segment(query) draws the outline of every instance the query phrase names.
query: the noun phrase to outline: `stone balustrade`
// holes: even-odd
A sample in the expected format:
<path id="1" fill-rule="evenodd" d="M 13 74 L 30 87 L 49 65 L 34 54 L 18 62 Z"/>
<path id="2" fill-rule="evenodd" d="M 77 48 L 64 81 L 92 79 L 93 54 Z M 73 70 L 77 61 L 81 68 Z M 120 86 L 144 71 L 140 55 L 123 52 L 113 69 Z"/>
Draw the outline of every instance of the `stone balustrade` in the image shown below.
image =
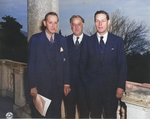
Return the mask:
<path id="1" fill-rule="evenodd" d="M 127 119 L 150 119 L 150 84 L 143 84 L 132 82 L 127 81 L 126 84 L 126 92 L 123 96 L 121 100 L 127 105 Z"/>
<path id="2" fill-rule="evenodd" d="M 0 96 L 6 97 L 7 96 L 8 96 L 14 99 L 14 103 L 13 108 L 15 110 L 13 111 L 17 113 L 18 117 L 26 117 L 30 118 L 30 108 L 28 104 L 26 103 L 28 102 L 26 96 L 27 96 L 25 92 L 28 91 L 27 86 L 26 78 L 27 74 L 27 65 L 26 63 L 22 63 L 9 60 L 1 59 L 0 62 Z M 125 103 L 127 107 L 127 119 L 149 119 L 150 117 L 150 84 L 143 84 L 132 82 L 127 81 L 126 84 L 126 94 L 125 92 L 121 100 L 121 101 Z M 121 118 L 121 116 L 119 114 L 120 105 L 117 107 L 119 107 L 117 113 L 118 116 L 117 119 L 121 119 L 125 119 L 125 114 L 124 110 L 121 109 L 123 117 Z M 62 118 L 65 118 L 65 115 L 63 103 L 62 104 Z M 78 115 L 75 116 L 78 117 Z"/>
<path id="3" fill-rule="evenodd" d="M 24 68 L 25 70 L 27 66 L 26 63 L 22 63 L 9 60 L 7 60 L 3 59 L 5 60 L 0 60 L 0 92 L 1 96 L 8 96 L 12 98 L 13 98 L 15 94 L 14 92 L 15 86 L 14 88 L 14 83 L 16 83 L 15 80 L 16 79 L 20 79 L 21 80 L 23 79 L 18 77 L 18 78 L 17 77 L 17 76 L 24 73 Z"/>
<path id="4" fill-rule="evenodd" d="M 27 83 L 25 79 L 27 75 L 26 76 L 27 72 L 26 74 L 27 65 L 26 63 L 22 63 L 9 60 L 1 59 L 0 62 L 0 95 L 3 97 L 9 96 L 9 97 L 13 98 L 14 102 L 13 109 L 14 107 L 14 112 L 18 112 L 16 111 L 18 110 L 26 104 L 26 99 L 25 92 L 26 86 L 25 88 L 26 83 Z"/>

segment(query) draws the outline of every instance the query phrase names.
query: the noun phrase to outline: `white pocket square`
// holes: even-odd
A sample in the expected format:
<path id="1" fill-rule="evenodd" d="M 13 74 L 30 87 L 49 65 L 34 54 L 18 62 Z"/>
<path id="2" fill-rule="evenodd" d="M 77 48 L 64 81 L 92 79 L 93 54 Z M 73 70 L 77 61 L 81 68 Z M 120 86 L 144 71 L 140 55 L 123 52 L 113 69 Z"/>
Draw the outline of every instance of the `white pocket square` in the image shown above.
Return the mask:
<path id="1" fill-rule="evenodd" d="M 114 50 L 114 48 L 111 48 L 111 50 Z"/>
<path id="2" fill-rule="evenodd" d="M 64 61 L 66 61 L 66 58 L 64 58 Z"/>
<path id="3" fill-rule="evenodd" d="M 61 46 L 60 48 L 60 52 L 63 52 L 63 48 Z"/>

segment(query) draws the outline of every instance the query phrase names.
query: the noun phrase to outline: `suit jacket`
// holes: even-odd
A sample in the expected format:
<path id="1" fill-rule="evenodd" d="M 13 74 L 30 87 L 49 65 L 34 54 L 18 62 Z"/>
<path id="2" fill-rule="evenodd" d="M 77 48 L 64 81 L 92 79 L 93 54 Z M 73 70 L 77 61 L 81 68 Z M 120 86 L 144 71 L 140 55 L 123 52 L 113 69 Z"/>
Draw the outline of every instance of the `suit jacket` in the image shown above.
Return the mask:
<path id="1" fill-rule="evenodd" d="M 82 72 L 82 79 L 85 85 L 88 81 L 95 81 L 93 80 L 100 82 L 97 84 L 100 84 L 100 88 L 104 90 L 107 93 L 111 95 L 112 93 L 113 95 L 116 93 L 116 89 L 119 88 L 125 89 L 125 83 L 127 75 L 127 70 L 126 57 L 124 49 L 124 46 L 122 38 L 119 37 L 108 32 L 108 36 L 106 46 L 105 44 L 105 49 L 104 54 L 102 59 L 99 50 L 99 46 L 97 37 L 97 33 L 91 36 L 89 40 L 83 44 L 81 59 L 80 64 L 80 72 Z"/>
<path id="2" fill-rule="evenodd" d="M 29 45 L 29 50 L 28 69 L 28 78 L 30 86 L 30 89 L 36 87 L 37 87 L 39 93 L 47 97 L 48 97 L 48 94 L 50 86 L 49 81 L 51 73 L 49 68 L 50 60 L 49 58 L 51 54 L 47 51 L 49 51 L 49 43 L 44 30 L 44 32 L 39 33 L 34 35 L 30 38 Z M 62 94 L 63 90 L 64 83 L 65 84 L 70 84 L 69 77 L 69 68 L 68 55 L 66 41 L 65 37 L 62 36 L 56 33 L 55 33 L 56 51 L 56 78 L 59 90 L 60 90 Z"/>
<path id="3" fill-rule="evenodd" d="M 90 37 L 84 34 L 83 35 L 82 41 L 81 42 L 78 48 L 78 50 L 77 50 L 73 40 L 73 34 L 72 34 L 66 37 L 68 52 L 69 61 L 70 73 L 71 85 L 72 85 L 76 84 L 74 83 L 77 82 L 81 83 L 81 79 L 79 79 L 79 63 L 81 51 L 83 42 L 89 38 Z"/>

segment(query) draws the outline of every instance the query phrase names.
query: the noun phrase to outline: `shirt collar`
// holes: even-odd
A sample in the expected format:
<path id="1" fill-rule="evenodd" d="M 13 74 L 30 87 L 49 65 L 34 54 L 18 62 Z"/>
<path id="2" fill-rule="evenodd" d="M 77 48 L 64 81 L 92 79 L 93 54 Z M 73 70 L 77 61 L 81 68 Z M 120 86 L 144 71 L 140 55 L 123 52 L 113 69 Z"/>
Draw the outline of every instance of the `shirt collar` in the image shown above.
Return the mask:
<path id="1" fill-rule="evenodd" d="M 78 40 L 80 44 L 81 42 L 83 37 L 83 33 L 79 36 L 78 35 L 79 38 Z M 73 40 L 75 45 L 76 39 L 77 41 L 77 36 L 73 35 Z"/>
<path id="2" fill-rule="evenodd" d="M 46 29 L 45 31 L 46 37 L 47 37 L 50 42 L 51 36 L 51 35 L 47 33 Z M 52 38 L 54 41 L 54 35 L 53 33 Z"/>
<path id="3" fill-rule="evenodd" d="M 108 34 L 108 32 L 106 32 L 103 36 L 103 40 L 106 45 Z M 99 44 L 100 42 L 100 38 L 101 36 L 97 31 L 97 36 Z"/>

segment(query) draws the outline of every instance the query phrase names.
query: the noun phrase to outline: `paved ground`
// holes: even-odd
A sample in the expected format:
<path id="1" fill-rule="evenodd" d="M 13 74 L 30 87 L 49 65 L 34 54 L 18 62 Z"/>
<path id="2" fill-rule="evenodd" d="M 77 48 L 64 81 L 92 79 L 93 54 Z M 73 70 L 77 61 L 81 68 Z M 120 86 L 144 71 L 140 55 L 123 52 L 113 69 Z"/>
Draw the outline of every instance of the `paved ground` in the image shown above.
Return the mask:
<path id="1" fill-rule="evenodd" d="M 6 119 L 6 113 L 8 112 L 12 112 L 14 115 L 15 118 L 15 114 L 13 112 L 13 99 L 9 97 L 1 97 L 0 95 L 0 119 L 5 118 Z"/>

